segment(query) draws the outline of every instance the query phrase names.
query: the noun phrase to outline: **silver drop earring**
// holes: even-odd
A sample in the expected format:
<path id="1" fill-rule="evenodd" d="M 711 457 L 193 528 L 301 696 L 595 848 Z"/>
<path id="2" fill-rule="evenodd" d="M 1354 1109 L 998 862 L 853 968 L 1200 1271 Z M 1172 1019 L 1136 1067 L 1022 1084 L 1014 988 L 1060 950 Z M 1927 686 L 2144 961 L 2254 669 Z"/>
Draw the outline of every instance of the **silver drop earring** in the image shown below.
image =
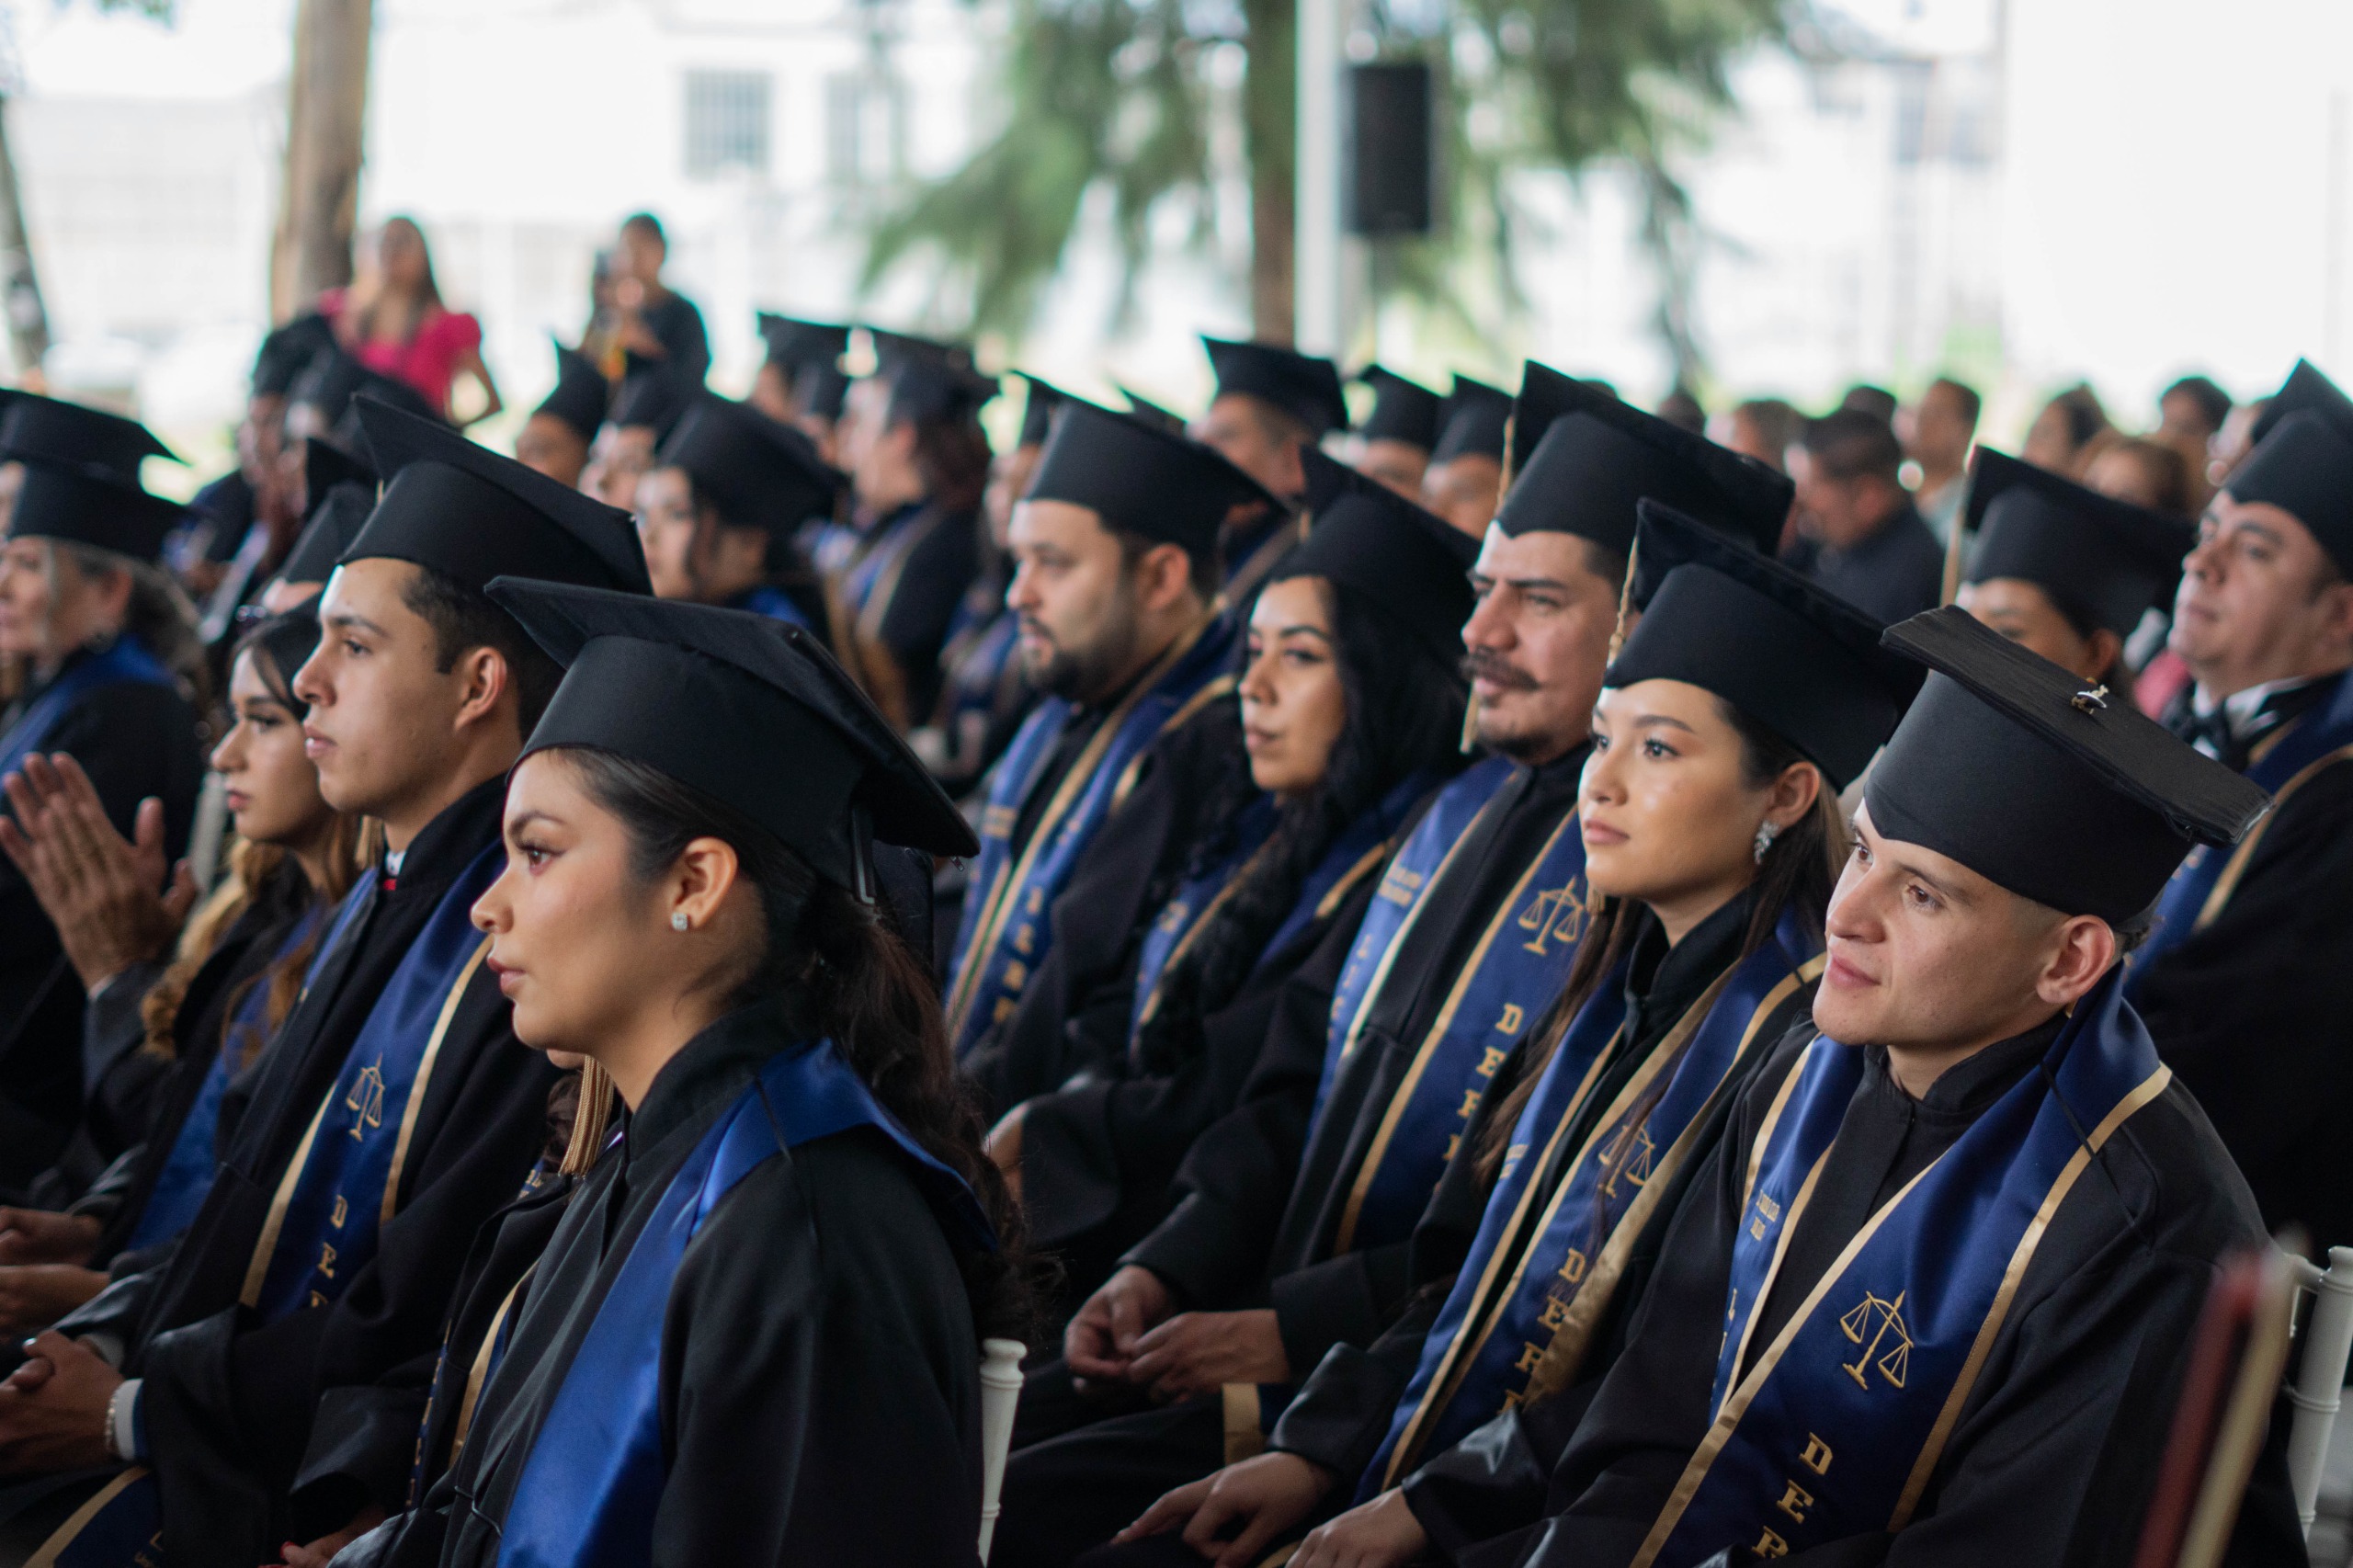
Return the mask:
<path id="1" fill-rule="evenodd" d="M 673 930 L 683 933 L 689 929 L 689 919 L 684 912 L 676 912 L 669 918 Z M 1760 848 L 1760 859 L 1762 852 Z"/>
<path id="2" fill-rule="evenodd" d="M 1753 855 L 1756 863 L 1761 864 L 1780 830 L 1779 826 L 1768 820 L 1761 824 L 1755 835 Z"/>

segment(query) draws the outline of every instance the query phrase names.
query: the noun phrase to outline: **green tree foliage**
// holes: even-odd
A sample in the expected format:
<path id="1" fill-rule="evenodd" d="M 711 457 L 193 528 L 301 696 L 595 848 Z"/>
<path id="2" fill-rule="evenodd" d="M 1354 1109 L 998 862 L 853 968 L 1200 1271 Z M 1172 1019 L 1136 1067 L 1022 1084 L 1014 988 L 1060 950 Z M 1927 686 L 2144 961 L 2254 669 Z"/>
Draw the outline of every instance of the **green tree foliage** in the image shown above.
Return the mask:
<path id="1" fill-rule="evenodd" d="M 1252 192 L 1254 324 L 1262 336 L 1289 335 L 1295 8 L 1292 0 L 1011 0 L 1006 47 L 995 94 L 995 129 L 963 166 L 882 205 L 868 231 L 867 282 L 903 266 L 924 267 L 970 305 L 973 329 L 1017 334 L 1028 324 L 1076 228 L 1087 192 L 1104 190 L 1129 290 L 1148 265 L 1169 210 L 1195 249 L 1211 239 L 1219 51 L 1243 51 L 1247 62 L 1233 114 Z M 1790 0 L 1379 0 L 1359 17 L 1389 55 L 1417 53 L 1432 61 L 1440 83 L 1443 233 L 1427 242 L 1382 246 L 1375 290 L 1459 312 L 1462 267 L 1489 269 L 1491 295 L 1513 307 L 1509 261 L 1521 229 L 1508 199 L 1515 171 L 1623 166 L 1635 174 L 1643 198 L 1643 238 L 1661 279 L 1657 328 L 1681 369 L 1697 367 L 1687 304 L 1699 241 L 1688 196 L 1672 172 L 1729 104 L 1728 69 L 1743 51 L 1782 34 Z"/>

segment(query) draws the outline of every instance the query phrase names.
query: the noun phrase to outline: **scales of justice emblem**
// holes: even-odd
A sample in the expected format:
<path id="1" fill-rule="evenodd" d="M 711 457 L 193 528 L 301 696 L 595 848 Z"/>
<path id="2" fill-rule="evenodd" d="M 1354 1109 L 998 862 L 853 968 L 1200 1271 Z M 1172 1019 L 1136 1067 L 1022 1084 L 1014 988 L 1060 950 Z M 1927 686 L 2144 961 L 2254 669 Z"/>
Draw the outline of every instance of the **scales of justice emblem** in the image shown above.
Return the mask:
<path id="1" fill-rule="evenodd" d="M 386 1085 L 381 1070 L 381 1054 L 377 1061 L 363 1069 L 344 1103 L 355 1117 L 348 1135 L 356 1141 L 362 1140 L 369 1130 L 381 1126 Z"/>
<path id="2" fill-rule="evenodd" d="M 1580 936 L 1589 904 L 1582 896 L 1578 879 L 1574 875 L 1559 888 L 1539 891 L 1517 917 L 1516 925 L 1533 935 L 1523 945 L 1526 950 L 1540 957 L 1546 956 L 1549 943 L 1574 944 Z"/>
<path id="3" fill-rule="evenodd" d="M 1863 1390 L 1870 1389 L 1870 1372 L 1876 1369 L 1888 1385 L 1900 1390 L 1904 1386 L 1910 1351 L 1914 1343 L 1901 1312 L 1905 1292 L 1900 1290 L 1892 1301 L 1867 1290 L 1862 1301 L 1839 1318 L 1839 1327 L 1849 1342 L 1862 1347 L 1855 1363 L 1841 1363 L 1841 1367 Z M 1882 1355 L 1881 1345 L 1889 1346 Z"/>

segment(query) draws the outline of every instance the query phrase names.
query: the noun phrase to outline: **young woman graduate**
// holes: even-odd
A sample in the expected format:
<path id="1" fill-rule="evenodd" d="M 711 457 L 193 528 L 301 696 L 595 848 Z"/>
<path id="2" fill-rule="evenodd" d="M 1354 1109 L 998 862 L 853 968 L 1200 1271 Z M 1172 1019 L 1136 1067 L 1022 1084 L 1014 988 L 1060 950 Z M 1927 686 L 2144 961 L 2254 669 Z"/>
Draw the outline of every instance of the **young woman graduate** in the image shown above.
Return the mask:
<path id="1" fill-rule="evenodd" d="M 228 880 L 188 920 L 173 950 L 153 950 L 155 934 L 174 925 L 153 869 L 110 826 L 95 792 L 72 767 L 33 759 L 8 789 L 17 823 L 0 825 L 0 840 L 59 924 L 66 953 L 89 993 L 83 1052 L 93 1084 L 76 1138 L 42 1188 L 75 1198 L 65 1213 L 6 1210 L 0 1226 L 0 1332 L 23 1333 L 44 1326 L 104 1287 L 113 1259 L 175 1238 L 192 1218 L 212 1181 L 217 1138 L 236 1083 L 291 1009 L 316 950 L 326 911 L 343 897 L 356 876 L 358 822 L 326 806 L 302 744 L 302 705 L 287 685 L 319 640 L 316 614 L 308 608 L 266 620 L 243 638 L 232 657 L 229 696 L 234 722 L 213 752 L 238 835 Z"/>
<path id="2" fill-rule="evenodd" d="M 1334 932 L 1349 941 L 1378 881 L 1374 874 L 1426 797 L 1459 767 L 1464 684 L 1457 670 L 1476 545 L 1412 504 L 1316 455 L 1313 460 L 1336 473 L 1341 493 L 1320 510 L 1313 535 L 1275 569 L 1252 608 L 1238 687 L 1243 744 L 1226 752 L 1222 777 L 1208 779 L 1198 819 L 1209 825 L 1167 898 L 1142 927 L 1122 980 L 1061 1019 L 1036 1046 L 1061 1058 L 1043 1076 L 1061 1085 L 1014 1107 L 992 1135 L 991 1153 L 1017 1180 L 1034 1244 L 1063 1252 L 1070 1292 L 1089 1293 L 1122 1252 L 1166 1213 L 1170 1179 L 1198 1133 L 1237 1104 L 1286 982 Z"/>
<path id="3" fill-rule="evenodd" d="M 1547 1021 L 1509 1065 L 1417 1231 L 1415 1261 L 1427 1288 L 1401 1321 L 1368 1350 L 1329 1354 L 1271 1432 L 1268 1453 L 1168 1495 L 1122 1539 L 1183 1527 L 1187 1542 L 1226 1562 L 1251 1562 L 1315 1513 L 1363 1504 L 1307 1538 L 1297 1562 L 1410 1562 L 1430 1542 L 1397 1484 L 1444 1454 L 1454 1507 L 1539 1517 L 1543 1498 L 1515 1490 L 1530 1467 L 1539 1477 L 1567 1437 L 1648 1275 L 1659 1235 L 1755 1065 L 1809 1008 L 1822 968 L 1822 922 L 1847 836 L 1836 793 L 1868 765 L 1921 681 L 1918 667 L 1879 649 L 1880 624 L 1739 542 L 1654 502 L 1642 502 L 1631 603 L 1643 613 L 1607 673 L 1579 796 L 1589 885 L 1607 901 Z"/>
<path id="4" fill-rule="evenodd" d="M 650 575 L 657 597 L 746 609 L 822 632 L 824 616 L 824 595 L 794 540 L 809 519 L 831 517 L 845 478 L 818 459 L 807 437 L 745 405 L 703 393 L 663 443 L 653 468 L 639 480 L 634 501 Z"/>
<path id="5" fill-rule="evenodd" d="M 873 837 L 941 855 L 972 854 L 970 831 L 902 744 L 806 635 L 760 616 L 505 579 L 491 592 L 569 672 L 511 776 L 506 820 L 509 864 L 475 907 L 523 1040 L 595 1062 L 630 1108 L 626 1129 L 572 1200 L 484 1386 L 457 1465 L 416 1510 L 348 1548 L 347 1562 L 753 1563 L 972 1562 L 978 1530 L 978 1342 L 1018 1311 L 1017 1222 L 955 1086 L 934 989 L 873 902 Z"/>
<path id="6" fill-rule="evenodd" d="M 119 832 L 136 832 L 168 861 L 184 848 L 203 767 L 196 714 L 207 675 L 188 605 L 154 565 L 166 533 L 187 516 L 177 506 L 137 488 L 141 458 L 165 450 L 140 425 L 96 411 L 13 393 L 0 428 L 0 454 L 22 463 L 23 476 L 0 547 L 0 655 L 21 661 L 30 679 L 14 702 L 0 710 L 0 776 L 17 771 L 32 753 L 74 756 Z M 56 1158 L 74 1127 L 84 1090 L 79 1055 L 82 995 L 52 926 L 19 874 L 0 866 L 0 1051 L 9 1068 L 0 1096 L 0 1190 L 18 1190 Z"/>

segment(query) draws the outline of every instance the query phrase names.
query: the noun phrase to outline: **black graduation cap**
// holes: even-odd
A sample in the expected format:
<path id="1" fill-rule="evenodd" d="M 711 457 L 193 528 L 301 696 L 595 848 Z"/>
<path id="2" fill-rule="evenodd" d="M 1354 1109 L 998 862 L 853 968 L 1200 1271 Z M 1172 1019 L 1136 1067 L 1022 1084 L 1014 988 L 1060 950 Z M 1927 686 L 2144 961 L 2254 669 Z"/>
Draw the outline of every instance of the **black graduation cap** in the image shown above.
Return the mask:
<path id="1" fill-rule="evenodd" d="M 2180 565 L 2195 540 L 2195 528 L 2185 519 L 2107 496 L 2033 465 L 1980 446 L 1975 452 L 1967 493 L 1966 527 L 1979 537 L 1964 580 L 1972 584 L 2004 577 L 2035 584 L 2081 629 L 2104 628 L 2123 638 L 2178 580 Z"/>
<path id="2" fill-rule="evenodd" d="M 804 365 L 792 378 L 792 392 L 795 402 L 804 415 L 832 422 L 840 419 L 851 379 L 834 361 Z"/>
<path id="3" fill-rule="evenodd" d="M 1117 389 L 1129 405 L 1129 414 L 1172 434 L 1182 436 L 1187 432 L 1187 422 L 1178 415 L 1122 385 Z"/>
<path id="4" fill-rule="evenodd" d="M 762 528 L 778 536 L 788 536 L 812 516 L 830 515 L 845 478 L 820 460 L 807 437 L 742 403 L 706 393 L 684 415 L 659 450 L 657 464 L 685 470 L 732 526 Z"/>
<path id="5" fill-rule="evenodd" d="M 134 489 L 139 488 L 142 462 L 150 456 L 182 460 L 138 421 L 103 410 L 26 392 L 0 392 L 0 459 L 40 459 L 54 465 L 76 469 Z"/>
<path id="6" fill-rule="evenodd" d="M 1883 624 L 1762 553 L 1668 506 L 1646 498 L 1638 504 L 1640 540 L 1631 598 L 1643 612 L 1604 677 L 1615 688 L 1654 678 L 1685 682 L 1711 691 L 1796 747 L 1840 790 L 1860 774 L 1893 730 L 1925 675 L 1918 665 L 1881 647 Z"/>
<path id="7" fill-rule="evenodd" d="M 1468 574 L 1478 555 L 1479 542 L 1388 489 L 1310 449 L 1302 454 L 1310 465 L 1310 492 L 1323 495 L 1307 539 L 1280 560 L 1269 580 L 1316 574 L 1355 590 L 1449 666 L 1462 655 L 1461 630 L 1475 607 Z"/>
<path id="8" fill-rule="evenodd" d="M 890 387 L 885 416 L 886 426 L 913 422 L 951 421 L 973 417 L 1000 390 L 997 381 L 971 369 L 968 364 L 927 356 L 910 355 L 897 358 L 879 373 Z"/>
<path id="9" fill-rule="evenodd" d="M 1042 446 L 1050 432 L 1051 416 L 1064 395 L 1056 388 L 1029 373 L 1016 371 L 1028 385 L 1017 447 Z"/>
<path id="10" fill-rule="evenodd" d="M 371 499 L 381 479 L 373 467 L 361 458 L 318 438 L 306 438 L 303 457 L 306 497 L 305 517 L 315 511 L 322 498 L 336 485 L 345 484 L 363 488 Z"/>
<path id="11" fill-rule="evenodd" d="M 624 372 L 605 421 L 620 428 L 652 428 L 658 441 L 665 438 L 698 394 L 700 385 L 673 372 L 666 360 L 644 358 L 632 351 L 625 356 Z"/>
<path id="12" fill-rule="evenodd" d="M 2305 526 L 2345 574 L 2353 576 L 2353 402 L 2317 369 L 2301 358 L 2254 428 L 2255 447 L 2222 487 L 2241 504 L 2270 504 L 2288 511 Z"/>
<path id="13" fill-rule="evenodd" d="M 597 364 L 583 354 L 556 341 L 553 346 L 557 363 L 557 379 L 552 391 L 533 413 L 556 418 L 591 443 L 607 417 L 612 388 Z"/>
<path id="14" fill-rule="evenodd" d="M 1427 452 L 1436 446 L 1445 401 L 1438 394 L 1377 364 L 1369 365 L 1354 379 L 1375 389 L 1375 402 L 1371 413 L 1357 432 L 1367 440 L 1392 440 L 1409 445 Z"/>
<path id="15" fill-rule="evenodd" d="M 1319 517 L 1332 506 L 1347 494 L 1373 491 L 1386 492 L 1386 487 L 1356 469 L 1331 457 L 1315 447 L 1302 449 L 1301 458 L 1304 485 L 1299 500 L 1300 510 L 1312 519 Z"/>
<path id="16" fill-rule="evenodd" d="M 1946 855 L 2013 892 L 2070 915 L 2090 915 L 2120 926 L 2145 913 L 2192 846 L 2235 844 L 2270 806 L 2268 794 L 2231 769 L 2194 750 L 2139 711 L 2127 694 L 2098 688 L 1988 629 L 1957 607 L 1944 607 L 1891 627 L 1884 644 L 1934 670 L 1866 782 L 1865 802 L 1877 833 Z"/>
<path id="17" fill-rule="evenodd" d="M 889 378 L 906 365 L 916 363 L 942 364 L 969 369 L 974 363 L 972 348 L 966 345 L 866 325 L 865 329 L 874 352 L 877 376 Z"/>
<path id="18" fill-rule="evenodd" d="M 167 534 L 188 520 L 188 513 L 181 505 L 106 477 L 90 465 L 62 465 L 41 455 L 22 456 L 23 476 L 9 518 L 6 538 L 46 538 L 91 546 L 146 563 L 159 559 Z"/>
<path id="19" fill-rule="evenodd" d="M 295 317 L 265 335 L 256 358 L 251 387 L 252 396 L 286 396 L 297 378 L 322 350 L 335 347 L 333 326 L 322 313 L 312 312 Z"/>
<path id="20" fill-rule="evenodd" d="M 816 640 L 799 628 L 751 612 L 506 577 L 488 592 L 567 673 L 524 749 L 526 754 L 561 745 L 597 747 L 640 762 L 740 812 L 795 850 L 821 875 L 871 898 L 873 839 L 945 857 L 970 857 L 979 847 L 965 820 L 920 762 Z"/>
<path id="21" fill-rule="evenodd" d="M 1280 504 L 1250 477 L 1210 448 L 1129 415 L 1116 413 L 1065 393 L 1026 499 L 1066 502 L 1097 510 L 1109 528 L 1185 546 L 1189 551 L 1214 553 L 1223 518 L 1236 506 L 1256 502 L 1280 510 Z"/>
<path id="22" fill-rule="evenodd" d="M 358 537 L 376 504 L 375 488 L 347 482 L 313 492 L 313 500 L 297 540 L 274 574 L 274 580 L 289 583 L 324 583 Z"/>
<path id="23" fill-rule="evenodd" d="M 1278 345 L 1217 339 L 1204 335 L 1202 339 L 1217 381 L 1217 395 L 1244 394 L 1256 397 L 1290 413 L 1305 424 L 1313 438 L 1333 430 L 1347 430 L 1349 421 L 1338 373 L 1331 360 L 1308 356 Z"/>
<path id="24" fill-rule="evenodd" d="M 756 313 L 757 329 L 765 344 L 767 361 L 786 373 L 788 380 L 797 376 L 801 369 L 813 364 L 836 364 L 847 347 L 851 329 L 847 325 L 819 323 L 767 312 Z"/>
<path id="25" fill-rule="evenodd" d="M 651 594 L 651 585 L 631 516 L 474 443 L 451 427 L 363 397 L 355 405 L 378 466 L 389 477 L 381 498 L 341 559 L 392 558 L 426 566 L 477 592 L 499 575 L 527 576 Z"/>
<path id="26" fill-rule="evenodd" d="M 1430 455 L 1433 465 L 1474 454 L 1502 460 L 1514 400 L 1509 392 L 1457 373 L 1445 404 L 1438 439 Z"/>
<path id="27" fill-rule="evenodd" d="M 1509 536 L 1544 530 L 1573 533 L 1625 554 L 1634 544 L 1637 501 L 1653 498 L 1769 553 L 1776 546 L 1794 493 L 1790 479 L 1772 469 L 1621 402 L 1607 392 L 1529 360 L 1512 415 L 1507 487 L 1495 523 Z"/>

